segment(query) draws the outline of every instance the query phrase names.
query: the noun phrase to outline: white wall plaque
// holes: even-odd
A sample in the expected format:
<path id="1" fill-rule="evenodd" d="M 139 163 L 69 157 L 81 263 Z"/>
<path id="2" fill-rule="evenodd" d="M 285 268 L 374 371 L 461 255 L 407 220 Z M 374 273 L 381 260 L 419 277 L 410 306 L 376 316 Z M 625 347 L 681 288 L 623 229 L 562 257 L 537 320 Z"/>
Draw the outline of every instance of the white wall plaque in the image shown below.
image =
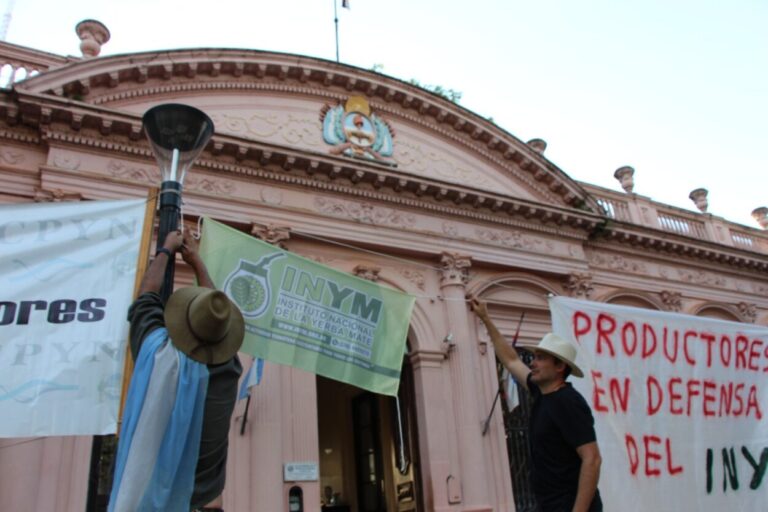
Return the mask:
<path id="1" fill-rule="evenodd" d="M 305 462 L 289 462 L 284 465 L 284 482 L 303 481 L 318 481 L 318 466 L 317 462 L 307 461 Z"/>

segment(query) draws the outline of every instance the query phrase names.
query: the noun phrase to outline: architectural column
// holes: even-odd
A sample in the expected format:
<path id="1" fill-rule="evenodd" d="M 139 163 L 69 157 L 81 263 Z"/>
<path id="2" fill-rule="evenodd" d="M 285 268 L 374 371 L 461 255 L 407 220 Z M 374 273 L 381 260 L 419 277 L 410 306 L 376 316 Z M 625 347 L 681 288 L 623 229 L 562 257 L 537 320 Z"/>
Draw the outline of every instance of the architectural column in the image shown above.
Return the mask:
<path id="1" fill-rule="evenodd" d="M 459 477 L 460 482 L 462 510 L 483 511 L 492 511 L 490 504 L 494 499 L 489 494 L 488 478 L 489 473 L 483 447 L 482 424 L 484 411 L 480 407 L 483 390 L 480 384 L 483 365 L 481 364 L 479 346 L 474 343 L 475 336 L 471 335 L 470 317 L 465 300 L 469 269 L 471 265 L 471 257 L 450 253 L 443 253 L 441 259 L 441 290 L 444 299 L 448 328 L 456 347 L 448 355 L 448 362 L 451 378 L 451 392 L 454 404 L 456 431 L 456 441 L 459 451 L 461 473 Z"/>

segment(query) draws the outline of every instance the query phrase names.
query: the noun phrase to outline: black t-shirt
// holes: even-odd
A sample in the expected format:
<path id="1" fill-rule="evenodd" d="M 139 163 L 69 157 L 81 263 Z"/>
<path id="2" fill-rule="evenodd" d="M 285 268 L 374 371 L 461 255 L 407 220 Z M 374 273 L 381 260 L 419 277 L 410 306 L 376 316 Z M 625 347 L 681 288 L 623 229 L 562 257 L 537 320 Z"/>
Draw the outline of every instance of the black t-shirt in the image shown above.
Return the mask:
<path id="1" fill-rule="evenodd" d="M 571 512 L 577 493 L 581 459 L 576 450 L 579 446 L 596 441 L 593 416 L 588 405 L 582 396 L 569 383 L 552 393 L 542 394 L 537 385 L 532 383 L 530 373 L 527 380 L 527 385 L 533 399 L 529 428 L 532 462 L 532 470 L 531 481 L 541 512 Z M 598 512 L 602 510 L 600 495 L 597 491 L 590 507 L 590 512 Z"/>
<path id="2" fill-rule="evenodd" d="M 237 387 L 242 368 L 239 358 L 235 357 L 226 362 L 218 365 L 208 365 L 209 380 L 204 409 L 200 449 L 196 469 L 194 490 L 191 502 L 191 508 L 204 506 L 219 495 L 224 489 L 230 420 L 237 397 Z M 131 306 L 128 313 L 128 319 L 130 323 L 130 341 L 132 356 L 136 359 L 144 339 L 154 330 L 165 327 L 164 320 L 164 308 L 159 295 L 153 291 L 141 295 Z"/>

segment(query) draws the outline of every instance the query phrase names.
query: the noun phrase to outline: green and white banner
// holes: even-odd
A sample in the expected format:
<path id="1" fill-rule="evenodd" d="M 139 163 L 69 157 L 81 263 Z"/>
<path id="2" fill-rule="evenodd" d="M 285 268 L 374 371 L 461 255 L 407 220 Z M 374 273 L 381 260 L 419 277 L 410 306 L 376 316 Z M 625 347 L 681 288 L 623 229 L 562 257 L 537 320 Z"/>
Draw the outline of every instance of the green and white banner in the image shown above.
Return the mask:
<path id="1" fill-rule="evenodd" d="M 325 266 L 283 250 L 207 218 L 204 223 L 200 253 L 215 284 L 221 289 L 240 307 L 246 322 L 246 334 L 242 351 L 272 362 L 288 365 L 341 381 L 378 393 L 393 396 L 397 394 L 406 338 L 415 298 L 408 295 Z"/>

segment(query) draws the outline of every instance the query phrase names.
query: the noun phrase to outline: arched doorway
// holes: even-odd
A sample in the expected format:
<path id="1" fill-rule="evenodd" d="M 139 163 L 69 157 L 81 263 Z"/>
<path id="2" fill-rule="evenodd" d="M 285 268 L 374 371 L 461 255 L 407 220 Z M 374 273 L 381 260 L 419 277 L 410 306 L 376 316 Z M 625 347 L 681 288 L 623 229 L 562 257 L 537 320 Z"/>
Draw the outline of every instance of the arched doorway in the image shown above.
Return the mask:
<path id="1" fill-rule="evenodd" d="M 375 394 L 347 384 L 317 376 L 317 387 L 320 489 L 323 512 L 424 512 L 418 455 L 418 440 L 415 409 L 413 370 L 406 355 L 403 363 L 398 400 L 393 397 Z"/>

